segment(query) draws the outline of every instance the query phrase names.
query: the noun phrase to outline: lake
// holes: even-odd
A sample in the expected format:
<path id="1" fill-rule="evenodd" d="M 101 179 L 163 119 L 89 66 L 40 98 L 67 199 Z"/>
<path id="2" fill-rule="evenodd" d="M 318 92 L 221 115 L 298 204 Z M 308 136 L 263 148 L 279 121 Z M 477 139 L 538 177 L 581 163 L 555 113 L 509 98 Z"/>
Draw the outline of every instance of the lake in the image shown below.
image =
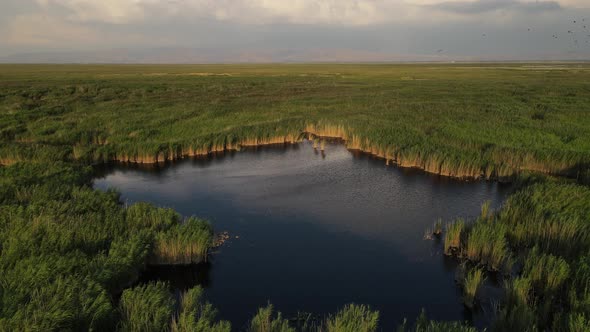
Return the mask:
<path id="1" fill-rule="evenodd" d="M 294 317 L 299 311 L 322 315 L 335 312 L 347 303 L 367 304 L 380 311 L 382 330 L 392 330 L 406 317 L 412 323 L 423 307 L 430 318 L 442 320 L 471 320 L 478 326 L 486 326 L 487 320 L 483 313 L 472 313 L 463 306 L 460 290 L 455 283 L 456 261 L 443 256 L 440 241 L 424 239 L 424 232 L 439 218 L 448 221 L 457 217 L 477 217 L 482 202 L 490 199 L 494 208 L 498 208 L 510 192 L 510 185 L 484 181 L 468 182 L 427 174 L 418 170 L 386 166 L 384 161 L 360 152 L 347 150 L 340 141 L 327 142 L 324 152 L 314 150 L 311 142 L 305 141 L 299 144 L 253 148 L 155 166 L 113 165 L 99 169 L 94 184 L 99 189 L 118 188 L 124 202 L 148 201 L 158 206 L 173 208 L 185 216 L 195 215 L 210 220 L 217 232 L 227 231 L 231 238 L 212 255 L 209 263 L 194 267 L 149 269 L 141 280 L 167 280 L 178 291 L 200 284 L 206 288 L 206 298 L 219 310 L 221 319 L 230 320 L 235 330 L 243 328 L 259 307 L 270 302 L 287 317 Z"/>

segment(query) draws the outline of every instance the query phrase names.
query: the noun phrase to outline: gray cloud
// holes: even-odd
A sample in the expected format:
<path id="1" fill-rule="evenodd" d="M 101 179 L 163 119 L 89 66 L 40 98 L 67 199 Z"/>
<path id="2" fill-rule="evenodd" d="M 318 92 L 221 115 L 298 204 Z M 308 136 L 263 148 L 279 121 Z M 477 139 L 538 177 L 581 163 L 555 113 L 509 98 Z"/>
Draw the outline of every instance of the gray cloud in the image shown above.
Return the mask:
<path id="1" fill-rule="evenodd" d="M 476 1 L 453 1 L 443 2 L 428 6 L 434 9 L 463 14 L 479 14 L 501 10 L 515 10 L 527 12 L 549 11 L 562 9 L 561 5 L 555 1 L 544 1 L 528 2 L 513 0 L 478 0 Z"/>
<path id="2" fill-rule="evenodd" d="M 44 59 L 61 59 L 86 61 L 115 61 L 202 62 L 255 60 L 276 61 L 334 60 L 359 61 L 377 60 L 524 59 L 590 59 L 590 29 L 583 29 L 582 18 L 590 26 L 590 0 L 537 1 L 531 0 L 315 0 L 124 0 L 0 0 L 0 56 L 25 53 L 44 54 Z M 40 57 L 30 56 L 28 62 Z M 567 34 L 568 29 L 576 34 Z M 18 56 L 11 59 L 25 59 Z"/>

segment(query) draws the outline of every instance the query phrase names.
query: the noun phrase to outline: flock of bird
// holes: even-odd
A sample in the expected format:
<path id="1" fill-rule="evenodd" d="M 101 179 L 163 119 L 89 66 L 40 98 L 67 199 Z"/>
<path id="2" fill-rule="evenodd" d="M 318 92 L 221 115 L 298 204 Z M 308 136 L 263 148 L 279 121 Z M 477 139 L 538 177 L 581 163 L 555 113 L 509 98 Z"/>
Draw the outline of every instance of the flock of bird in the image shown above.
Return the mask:
<path id="1" fill-rule="evenodd" d="M 583 34 L 584 34 L 583 38 L 585 38 L 585 43 L 588 44 L 590 43 L 590 32 L 586 23 L 586 19 L 584 18 L 580 21 L 573 20 L 573 23 L 576 24 L 583 29 Z M 576 32 L 575 30 L 568 30 L 568 34 L 570 34 L 573 42 L 576 47 L 579 47 L 579 40 L 578 38 L 580 37 Z M 554 34 L 555 38 L 557 38 L 556 34 L 555 36 Z"/>
<path id="2" fill-rule="evenodd" d="M 571 40 L 575 48 L 580 48 L 580 40 L 585 41 L 586 45 L 590 47 L 590 21 L 585 18 L 580 19 L 582 20 L 572 20 L 572 23 L 576 26 L 567 31 L 567 35 L 571 37 Z M 552 39 L 559 39 L 559 35 L 557 33 L 552 35 Z M 437 52 L 439 55 L 445 51 L 442 49 L 438 49 Z M 483 33 L 481 38 L 486 38 L 488 34 Z M 527 32 L 531 32 L 533 28 L 527 28 Z"/>

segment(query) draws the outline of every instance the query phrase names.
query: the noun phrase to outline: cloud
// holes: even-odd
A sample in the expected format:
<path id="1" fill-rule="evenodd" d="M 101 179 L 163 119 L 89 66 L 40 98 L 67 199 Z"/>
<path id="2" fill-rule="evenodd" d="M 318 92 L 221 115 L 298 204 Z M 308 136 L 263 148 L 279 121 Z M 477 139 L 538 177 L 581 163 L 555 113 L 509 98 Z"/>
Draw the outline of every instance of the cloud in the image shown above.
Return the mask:
<path id="1" fill-rule="evenodd" d="M 1 30 L 0 39 L 3 43 L 14 47 L 25 46 L 43 46 L 52 48 L 69 47 L 77 45 L 90 45 L 103 46 L 107 45 L 116 46 L 163 42 L 156 38 L 142 34 L 126 32 L 112 32 L 102 31 L 92 27 L 69 22 L 50 16 L 42 14 L 26 14 L 16 16 L 5 25 Z"/>
<path id="2" fill-rule="evenodd" d="M 124 0 L 101 0 L 97 1 L 91 0 L 36 0 L 43 9 L 54 9 L 57 7 L 67 11 L 66 17 L 70 20 L 83 22 L 90 21 L 96 21 L 110 23 L 129 23 L 135 21 L 141 20 L 145 18 L 145 6 L 151 3 L 157 3 L 160 1 Z"/>
<path id="3" fill-rule="evenodd" d="M 400 5 L 392 2 L 373 0 L 325 0 L 321 1 L 305 0 L 275 1 L 267 0 L 256 0 L 252 1 L 234 1 L 231 6 L 228 1 L 218 1 L 214 7 L 203 6 L 202 1 L 193 1 L 193 8 L 199 12 L 207 12 L 208 8 L 218 20 L 240 21 L 247 23 L 277 23 L 310 24 L 338 24 L 365 25 L 383 22 L 387 19 L 387 13 L 391 13 L 395 10 L 403 9 Z"/>
<path id="4" fill-rule="evenodd" d="M 236 53 L 241 50 L 263 51 L 285 49 L 310 52 L 316 49 L 349 49 L 355 52 L 413 54 L 431 54 L 443 56 L 436 51 L 443 48 L 447 54 L 475 55 L 482 54 L 538 54 L 535 52 L 590 52 L 590 39 L 581 33 L 584 28 L 573 24 L 573 20 L 581 21 L 584 16 L 590 24 L 590 0 L 99 0 L 0 0 L 0 54 L 12 54 L 31 51 L 58 50 L 106 50 L 114 48 L 126 48 L 131 49 L 169 47 L 205 49 L 217 48 Z M 565 37 L 568 30 L 580 31 L 578 43 Z M 482 40 L 484 31 L 489 38 Z M 551 38 L 559 34 L 559 39 Z"/>
<path id="5" fill-rule="evenodd" d="M 66 16 L 70 21 L 85 22 L 99 22 L 115 24 L 130 24 L 148 20 L 174 17 L 178 18 L 207 19 L 244 24 L 274 24 L 278 23 L 301 24 L 371 25 L 412 20 L 429 15 L 434 18 L 433 10 L 443 11 L 463 15 L 477 14 L 501 10 L 529 12 L 554 10 L 565 7 L 589 7 L 590 0 L 564 0 L 558 1 L 540 0 L 369 0 L 100 0 L 36 0 L 45 10 L 59 8 L 67 12 Z"/>
<path id="6" fill-rule="evenodd" d="M 104 0 L 100 1 L 90 0 L 36 0 L 45 9 L 58 7 L 68 11 L 67 19 L 80 22 L 131 23 L 156 17 L 187 17 L 212 19 L 249 24 L 291 23 L 296 24 L 339 24 L 364 25 L 382 22 L 400 14 L 399 10 L 404 7 L 404 3 L 400 1 L 378 0 L 226 0 Z"/>
<path id="7" fill-rule="evenodd" d="M 512 0 L 478 0 L 476 1 L 447 1 L 429 5 L 430 8 L 461 14 L 478 14 L 492 12 L 500 10 L 516 10 L 526 12 L 534 12 L 543 11 L 558 10 L 562 8 L 558 2 L 554 1 L 538 1 L 532 2 Z"/>
<path id="8" fill-rule="evenodd" d="M 53 45 L 56 41 L 58 35 L 60 39 L 69 40 L 73 42 L 82 42 L 80 41 L 93 42 L 100 38 L 99 34 L 92 29 L 76 26 L 50 16 L 39 14 L 32 14 L 28 15 L 20 15 L 13 18 L 3 30 L 3 39 L 6 43 L 14 45 Z"/>

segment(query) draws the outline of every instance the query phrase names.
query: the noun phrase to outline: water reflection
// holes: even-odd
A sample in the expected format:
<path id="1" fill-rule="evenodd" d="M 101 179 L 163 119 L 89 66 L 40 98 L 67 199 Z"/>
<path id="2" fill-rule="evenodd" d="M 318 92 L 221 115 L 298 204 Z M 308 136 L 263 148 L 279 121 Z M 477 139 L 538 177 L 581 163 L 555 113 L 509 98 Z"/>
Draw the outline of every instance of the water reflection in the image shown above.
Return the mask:
<path id="1" fill-rule="evenodd" d="M 207 288 L 211 286 L 211 281 L 210 272 L 212 267 L 211 263 L 200 263 L 200 264 L 181 266 L 176 266 L 172 267 L 168 266 L 150 266 L 143 272 L 139 281 L 140 283 L 144 283 L 154 281 L 166 281 L 174 288 L 180 291 L 185 291 L 197 285 Z"/>
<path id="2" fill-rule="evenodd" d="M 220 252 L 206 269 L 207 279 L 189 278 L 193 274 L 180 271 L 153 273 L 155 278 L 180 279 L 179 285 L 198 283 L 207 286 L 207 296 L 219 309 L 223 317 L 232 321 L 235 326 L 242 326 L 258 307 L 270 301 L 288 315 L 304 310 L 320 314 L 332 312 L 349 302 L 368 303 L 381 311 L 384 330 L 391 330 L 404 317 L 415 318 L 423 306 L 434 319 L 468 319 L 454 280 L 455 261 L 442 258 L 440 244 L 423 240 L 424 230 L 440 217 L 447 220 L 460 216 L 467 217 L 478 214 L 480 203 L 491 199 L 493 207 L 498 207 L 510 189 L 505 185 L 486 182 L 466 182 L 425 174 L 420 171 L 386 166 L 384 161 L 361 153 L 348 151 L 341 143 L 327 142 L 324 153 L 313 149 L 310 142 L 283 147 L 263 147 L 241 152 L 232 152 L 156 166 L 115 166 L 100 170 L 94 185 L 99 188 L 117 187 L 128 202 L 149 201 L 161 206 L 173 207 L 184 215 L 196 215 L 210 219 L 218 231 L 229 231 L 233 238 Z"/>

